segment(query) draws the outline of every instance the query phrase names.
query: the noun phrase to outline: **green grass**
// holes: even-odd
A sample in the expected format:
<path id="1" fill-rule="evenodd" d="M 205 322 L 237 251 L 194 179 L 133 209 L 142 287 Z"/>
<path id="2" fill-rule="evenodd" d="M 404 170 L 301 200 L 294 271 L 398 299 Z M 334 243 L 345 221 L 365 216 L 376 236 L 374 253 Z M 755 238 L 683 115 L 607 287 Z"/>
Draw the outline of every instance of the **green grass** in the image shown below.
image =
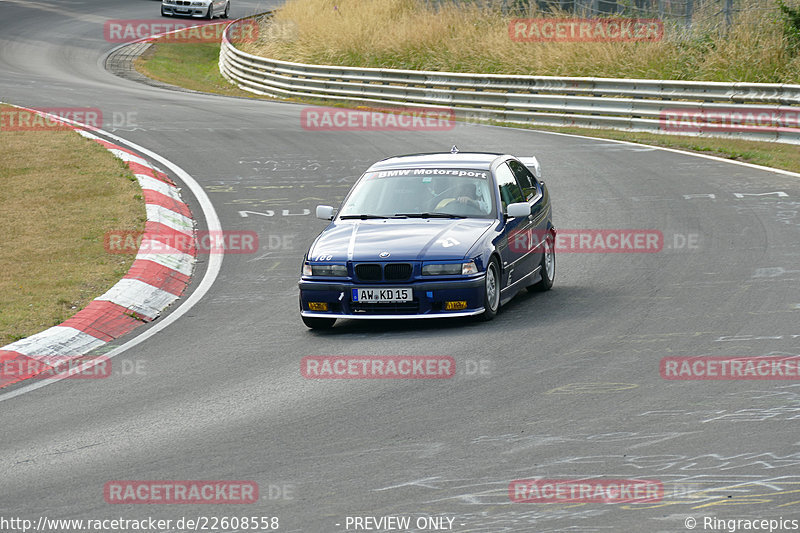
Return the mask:
<path id="1" fill-rule="evenodd" d="M 239 89 L 228 82 L 220 73 L 218 67 L 220 44 L 214 43 L 156 43 L 137 59 L 134 66 L 140 72 L 155 80 L 197 91 L 214 93 L 232 96 L 254 97 L 253 94 Z"/>

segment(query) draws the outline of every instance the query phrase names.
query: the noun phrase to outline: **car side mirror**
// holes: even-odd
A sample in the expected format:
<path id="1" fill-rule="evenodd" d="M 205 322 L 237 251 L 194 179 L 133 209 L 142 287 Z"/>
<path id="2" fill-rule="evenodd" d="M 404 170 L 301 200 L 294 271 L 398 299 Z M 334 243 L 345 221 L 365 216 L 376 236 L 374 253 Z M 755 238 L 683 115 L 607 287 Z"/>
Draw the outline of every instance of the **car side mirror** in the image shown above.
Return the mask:
<path id="1" fill-rule="evenodd" d="M 508 205 L 506 211 L 508 216 L 516 218 L 521 217 L 528 217 L 531 213 L 531 206 L 526 202 L 516 202 Z"/>
<path id="2" fill-rule="evenodd" d="M 327 220 L 332 220 L 335 213 L 335 209 L 331 206 L 321 205 L 316 206 L 316 217 L 320 219 Z"/>

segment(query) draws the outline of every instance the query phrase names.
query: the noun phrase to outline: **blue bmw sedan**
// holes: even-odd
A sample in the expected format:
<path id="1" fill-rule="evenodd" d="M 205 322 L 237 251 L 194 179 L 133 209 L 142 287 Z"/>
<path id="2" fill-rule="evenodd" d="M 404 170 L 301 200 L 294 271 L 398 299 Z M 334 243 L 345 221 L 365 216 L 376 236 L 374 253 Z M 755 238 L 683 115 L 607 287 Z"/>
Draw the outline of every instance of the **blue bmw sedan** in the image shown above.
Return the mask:
<path id="1" fill-rule="evenodd" d="M 312 244 L 304 259 L 299 283 L 301 316 L 307 327 L 318 329 L 331 328 L 337 319 L 409 319 L 477 316 L 485 320 L 493 319 L 501 307 L 523 288 L 534 291 L 550 290 L 555 276 L 555 236 L 549 195 L 537 159 L 492 153 L 459 153 L 455 147 L 450 153 L 415 154 L 388 158 L 372 165 L 352 187 L 338 211 L 330 206 L 317 206 L 316 216 L 331 222 Z"/>

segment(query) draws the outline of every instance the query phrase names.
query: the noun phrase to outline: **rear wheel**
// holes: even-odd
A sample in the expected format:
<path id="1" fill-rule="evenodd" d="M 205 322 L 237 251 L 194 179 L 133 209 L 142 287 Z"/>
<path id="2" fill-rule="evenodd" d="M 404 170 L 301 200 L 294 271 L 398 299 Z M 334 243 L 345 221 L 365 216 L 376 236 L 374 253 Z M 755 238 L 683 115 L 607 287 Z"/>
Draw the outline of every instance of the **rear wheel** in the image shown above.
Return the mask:
<path id="1" fill-rule="evenodd" d="M 334 324 L 336 320 L 335 318 L 326 318 L 310 317 L 302 316 L 303 323 L 310 329 L 330 329 Z"/>
<path id="2" fill-rule="evenodd" d="M 482 320 L 487 321 L 491 320 L 496 316 L 499 309 L 500 297 L 500 281 L 499 270 L 496 259 L 492 258 L 487 267 L 485 275 L 484 306 L 485 312 L 479 316 Z"/>
<path id="3" fill-rule="evenodd" d="M 527 287 L 530 292 L 543 292 L 551 289 L 553 285 L 555 276 L 555 252 L 552 234 L 548 234 L 543 243 L 544 251 L 540 263 L 540 270 L 541 280 L 535 284 Z"/>
<path id="4" fill-rule="evenodd" d="M 226 19 L 229 18 L 230 2 L 227 2 L 226 5 L 222 18 Z"/>

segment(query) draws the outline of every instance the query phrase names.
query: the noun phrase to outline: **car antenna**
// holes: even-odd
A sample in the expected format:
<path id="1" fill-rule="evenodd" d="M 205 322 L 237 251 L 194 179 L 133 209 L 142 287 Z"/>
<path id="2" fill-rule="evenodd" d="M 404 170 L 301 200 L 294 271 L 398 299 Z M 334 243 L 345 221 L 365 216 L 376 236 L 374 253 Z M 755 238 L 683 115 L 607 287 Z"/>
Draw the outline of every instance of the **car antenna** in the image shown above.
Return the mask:
<path id="1" fill-rule="evenodd" d="M 455 154 L 459 153 L 459 151 L 456 145 L 453 145 L 450 151 L 451 154 Z"/>

